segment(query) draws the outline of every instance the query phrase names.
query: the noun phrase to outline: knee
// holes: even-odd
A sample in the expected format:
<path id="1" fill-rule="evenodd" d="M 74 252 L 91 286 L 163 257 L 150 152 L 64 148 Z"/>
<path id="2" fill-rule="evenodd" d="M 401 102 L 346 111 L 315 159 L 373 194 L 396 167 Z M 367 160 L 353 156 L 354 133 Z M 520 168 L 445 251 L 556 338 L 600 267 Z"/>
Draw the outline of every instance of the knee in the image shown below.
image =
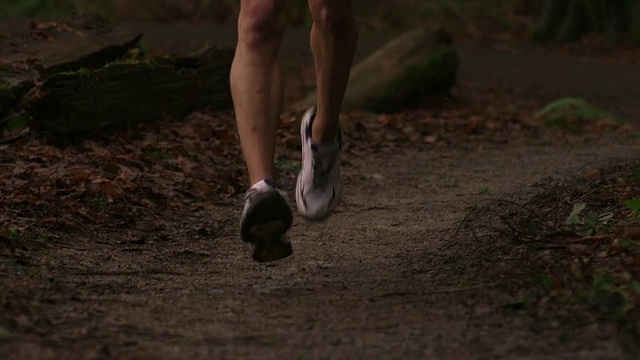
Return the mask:
<path id="1" fill-rule="evenodd" d="M 255 45 L 274 40 L 279 37 L 284 29 L 285 23 L 282 1 L 278 0 L 256 0 L 243 2 L 238 23 L 239 39 L 250 45 Z"/>
<path id="2" fill-rule="evenodd" d="M 324 31 L 329 31 L 340 34 L 349 31 L 353 25 L 353 15 L 350 1 L 344 0 L 309 0 L 309 6 L 314 24 Z"/>

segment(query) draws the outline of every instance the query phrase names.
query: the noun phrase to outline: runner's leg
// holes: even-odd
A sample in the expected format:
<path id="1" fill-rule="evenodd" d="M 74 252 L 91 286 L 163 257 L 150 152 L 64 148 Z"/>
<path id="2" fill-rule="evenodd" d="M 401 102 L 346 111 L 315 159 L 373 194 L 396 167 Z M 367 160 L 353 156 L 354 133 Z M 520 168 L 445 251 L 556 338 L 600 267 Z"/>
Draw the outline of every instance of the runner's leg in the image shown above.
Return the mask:
<path id="1" fill-rule="evenodd" d="M 252 185 L 263 179 L 273 177 L 273 163 L 275 148 L 275 138 L 283 101 L 283 86 L 277 56 L 283 32 L 285 27 L 284 0 L 242 0 L 238 22 L 238 42 L 230 76 L 231 89 L 241 144 Z"/>
<path id="2" fill-rule="evenodd" d="M 317 85 L 317 109 L 313 124 L 312 139 L 314 143 L 318 143 L 335 138 L 338 128 L 338 119 L 357 43 L 357 32 L 356 23 L 350 0 L 308 0 L 309 7 L 313 21 L 311 32 L 311 48 L 314 55 Z"/>
<path id="3" fill-rule="evenodd" d="M 245 196 L 245 204 L 240 223 L 240 234 L 242 239 L 251 245 L 252 258 L 258 262 L 272 261 L 284 258 L 292 254 L 292 248 L 286 234 L 292 223 L 292 215 L 291 210 L 284 196 L 277 188 L 273 180 L 273 166 L 276 132 L 282 108 L 283 96 L 283 89 L 280 70 L 276 60 L 285 24 L 283 8 L 285 0 L 242 0 L 238 24 L 238 42 L 230 76 L 231 88 L 241 145 L 250 177 L 251 185 Z"/>
<path id="4" fill-rule="evenodd" d="M 308 0 L 313 22 L 311 33 L 311 48 L 314 55 L 317 85 L 317 97 L 316 107 L 308 110 L 303 117 L 301 123 L 302 167 L 297 181 L 296 192 L 296 201 L 299 214 L 310 220 L 323 220 L 333 213 L 342 196 L 342 181 L 340 173 L 342 144 L 339 126 L 339 115 L 349 76 L 357 41 L 357 33 L 355 20 L 350 0 Z"/>

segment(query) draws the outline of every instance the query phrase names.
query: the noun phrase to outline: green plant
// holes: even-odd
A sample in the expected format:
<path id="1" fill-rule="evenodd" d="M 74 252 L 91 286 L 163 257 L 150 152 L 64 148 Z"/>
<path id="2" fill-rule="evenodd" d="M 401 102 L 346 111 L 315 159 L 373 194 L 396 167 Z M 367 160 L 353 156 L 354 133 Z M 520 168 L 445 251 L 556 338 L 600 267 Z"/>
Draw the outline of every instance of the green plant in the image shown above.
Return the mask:
<path id="1" fill-rule="evenodd" d="M 11 339 L 12 335 L 10 331 L 5 328 L 1 326 L 0 327 L 0 343 L 3 342 L 5 342 Z"/>
<path id="2" fill-rule="evenodd" d="M 615 246 L 619 248 L 630 250 L 632 250 L 635 248 L 635 244 L 634 241 L 627 239 L 617 239 L 615 242 Z"/>
<path id="3" fill-rule="evenodd" d="M 161 159 L 166 160 L 171 159 L 171 156 L 167 153 L 164 151 L 157 149 L 152 152 L 151 151 L 151 156 L 155 159 Z"/>
<path id="4" fill-rule="evenodd" d="M 545 292 L 548 293 L 552 290 L 553 290 L 554 285 L 553 283 L 553 279 L 548 275 L 544 274 L 540 274 L 533 277 L 533 281 L 540 285 Z"/>
<path id="5" fill-rule="evenodd" d="M 40 244 L 48 238 L 48 234 L 43 230 L 31 230 L 27 231 L 11 226 L 0 227 L 0 236 L 5 239 L 2 240 L 8 248 L 11 254 L 15 254 L 17 249 L 21 249 L 25 251 L 29 251 L 40 246 Z"/>
<path id="6" fill-rule="evenodd" d="M 108 206 L 108 202 L 105 196 L 97 195 L 89 199 L 89 204 L 96 209 L 100 211 L 104 211 L 106 210 Z"/>
<path id="7" fill-rule="evenodd" d="M 614 214 L 610 212 L 607 212 L 600 214 L 590 211 L 583 214 L 586 207 L 586 203 L 575 203 L 570 214 L 566 219 L 566 223 L 572 231 L 582 236 L 590 236 L 606 226 L 609 221 L 613 218 Z"/>
<path id="8" fill-rule="evenodd" d="M 628 209 L 632 212 L 632 217 L 635 219 L 640 219 L 640 199 L 629 199 L 624 201 L 624 203 Z"/>
<path id="9" fill-rule="evenodd" d="M 152 158 L 158 160 L 167 160 L 172 159 L 172 158 L 171 154 L 166 151 L 162 149 L 156 148 L 152 146 L 148 146 L 143 150 Z"/>
<path id="10" fill-rule="evenodd" d="M 12 242 L 14 246 L 19 245 L 23 245 L 29 240 L 33 238 L 30 234 L 23 232 L 19 229 L 15 227 L 10 226 L 6 227 L 2 227 L 0 230 L 0 235 Z"/>
<path id="11" fill-rule="evenodd" d="M 6 127 L 7 130 L 13 130 L 24 127 L 26 126 L 28 122 L 26 117 L 21 114 L 16 116 L 7 122 Z"/>
<path id="12" fill-rule="evenodd" d="M 535 116 L 544 119 L 545 125 L 563 128 L 570 130 L 575 126 L 569 120 L 587 120 L 610 119 L 625 123 L 627 121 L 616 115 L 592 106 L 585 100 L 581 98 L 569 97 L 565 97 L 550 103 L 546 105 L 536 112 Z"/>
<path id="13" fill-rule="evenodd" d="M 624 310 L 628 300 L 622 288 L 616 285 L 612 277 L 606 274 L 597 273 L 595 274 L 588 290 L 587 299 L 588 303 L 596 308 L 601 313 L 609 317 L 618 318 L 624 317 Z"/>
<path id="14" fill-rule="evenodd" d="M 274 168 L 279 171 L 287 171 L 296 172 L 300 170 L 300 162 L 298 161 L 286 159 L 282 159 L 278 158 L 274 163 Z"/>

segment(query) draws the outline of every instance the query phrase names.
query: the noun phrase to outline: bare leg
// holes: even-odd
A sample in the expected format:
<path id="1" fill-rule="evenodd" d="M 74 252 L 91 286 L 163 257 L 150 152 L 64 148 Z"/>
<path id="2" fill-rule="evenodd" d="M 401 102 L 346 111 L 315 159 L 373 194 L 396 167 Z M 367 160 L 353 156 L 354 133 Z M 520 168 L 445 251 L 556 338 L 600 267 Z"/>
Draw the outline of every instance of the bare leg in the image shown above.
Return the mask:
<path id="1" fill-rule="evenodd" d="M 238 43 L 230 74 L 231 88 L 241 145 L 250 176 L 251 186 L 245 195 L 245 204 L 240 222 L 240 235 L 243 240 L 251 245 L 251 256 L 256 261 L 262 262 L 279 260 L 292 254 L 293 250 L 286 234 L 292 223 L 292 215 L 290 207 L 286 200 L 268 179 L 273 177 L 273 166 L 276 132 L 283 102 L 283 88 L 277 56 L 285 24 L 283 9 L 285 0 L 241 0 L 241 8 L 238 23 Z"/>
<path id="2" fill-rule="evenodd" d="M 339 115 L 349 76 L 357 40 L 357 32 L 350 0 L 308 0 L 313 22 L 311 33 L 311 48 L 314 55 L 317 85 L 317 100 L 315 112 L 311 109 L 304 114 L 301 123 L 302 165 L 296 186 L 296 202 L 299 214 L 310 220 L 324 220 L 334 212 L 342 196 L 342 179 L 340 174 L 341 158 L 341 145 L 337 140 L 339 125 Z"/>
<path id="3" fill-rule="evenodd" d="M 230 76 L 231 88 L 241 145 L 252 185 L 263 179 L 273 177 L 273 162 L 275 150 L 275 138 L 283 101 L 283 86 L 277 56 L 285 24 L 284 8 L 285 0 L 242 0 L 238 24 L 238 42 Z"/>
<path id="4" fill-rule="evenodd" d="M 313 22 L 311 33 L 311 48 L 314 55 L 317 84 L 317 110 L 312 130 L 312 142 L 317 143 L 335 138 L 338 127 L 338 119 L 349 76 L 357 41 L 357 28 L 350 0 L 308 0 Z"/>

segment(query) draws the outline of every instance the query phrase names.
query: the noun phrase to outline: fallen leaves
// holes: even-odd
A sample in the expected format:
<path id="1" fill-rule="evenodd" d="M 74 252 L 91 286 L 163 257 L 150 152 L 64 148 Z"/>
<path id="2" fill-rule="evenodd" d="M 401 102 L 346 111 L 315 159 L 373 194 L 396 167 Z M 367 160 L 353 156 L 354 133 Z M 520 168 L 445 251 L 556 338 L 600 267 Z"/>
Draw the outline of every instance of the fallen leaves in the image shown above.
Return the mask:
<path id="1" fill-rule="evenodd" d="M 227 201 L 244 188 L 246 180 L 242 171 L 243 163 L 236 140 L 234 119 L 227 114 L 196 114 L 182 124 L 166 123 L 150 125 L 143 129 L 84 141 L 78 144 L 61 148 L 37 138 L 18 143 L 3 150 L 0 178 L 0 202 L 5 210 L 2 217 L 14 225 L 26 225 L 47 220 L 45 225 L 67 229 L 74 228 L 79 224 L 105 225 L 114 223 L 123 218 L 143 218 L 151 216 L 149 212 L 139 210 L 145 207 L 155 212 L 181 213 L 192 203 L 216 198 L 218 202 Z"/>
<path id="2" fill-rule="evenodd" d="M 1 150 L 0 203 L 5 210 L 1 217 L 16 225 L 43 223 L 52 229 L 79 229 L 81 224 L 132 226 L 137 220 L 156 221 L 163 216 L 179 217 L 195 204 L 204 202 L 228 204 L 245 191 L 248 182 L 244 161 L 241 153 L 233 114 L 200 112 L 192 115 L 182 121 L 172 119 L 107 136 L 99 135 L 64 146 L 57 146 L 36 135 L 18 140 Z M 523 100 L 509 91 L 494 88 L 488 89 L 472 84 L 464 84 L 448 97 L 435 100 L 421 108 L 393 114 L 349 113 L 341 116 L 345 142 L 346 164 L 349 156 L 363 156 L 372 152 L 396 151 L 401 148 L 426 149 L 449 146 L 474 147 L 489 143 L 506 143 L 531 138 L 543 138 L 553 130 L 531 123 L 532 114 L 541 105 L 532 100 Z M 295 183 L 300 158 L 299 113 L 288 111 L 282 117 L 277 136 L 278 152 L 276 170 L 285 188 Z"/>

